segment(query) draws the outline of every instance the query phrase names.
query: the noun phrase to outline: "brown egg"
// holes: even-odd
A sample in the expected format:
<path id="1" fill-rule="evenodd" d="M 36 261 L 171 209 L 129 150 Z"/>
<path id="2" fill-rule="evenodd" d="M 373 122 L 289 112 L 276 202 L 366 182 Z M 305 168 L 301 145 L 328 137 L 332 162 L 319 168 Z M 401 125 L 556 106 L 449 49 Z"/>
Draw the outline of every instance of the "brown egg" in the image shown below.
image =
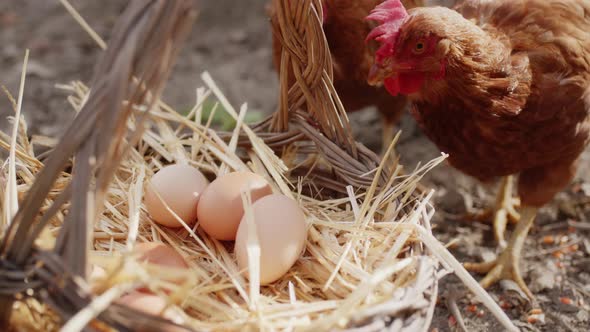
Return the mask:
<path id="1" fill-rule="evenodd" d="M 146 262 L 152 264 L 175 268 L 188 268 L 189 266 L 181 255 L 174 249 L 168 245 L 160 242 L 143 242 L 135 245 L 134 251 L 140 254 L 138 260 L 142 262 Z"/>
<path id="2" fill-rule="evenodd" d="M 162 200 L 188 225 L 194 224 L 197 216 L 197 204 L 201 194 L 208 185 L 208 180 L 196 169 L 188 165 L 175 164 L 163 168 L 154 175 L 146 186 L 145 191 L 145 205 L 149 214 L 154 221 L 164 226 L 171 227 L 181 227 L 182 225 L 166 208 Z"/>
<path id="3" fill-rule="evenodd" d="M 177 323 L 182 323 L 182 316 L 171 308 L 170 307 L 162 312 L 163 309 L 166 308 L 167 304 L 166 300 L 156 295 L 133 292 L 121 297 L 117 302 L 118 303 L 148 314 L 161 317 Z"/>
<path id="4" fill-rule="evenodd" d="M 243 191 L 250 190 L 252 202 L 256 201 L 262 197 L 272 194 L 272 189 L 266 180 L 262 177 L 256 174 L 249 172 L 233 172 L 220 177 L 213 181 L 204 191 L 198 205 L 197 212 L 199 223 L 203 230 L 212 237 L 219 240 L 234 240 L 241 219 L 244 213 L 241 192 Z"/>
<path id="5" fill-rule="evenodd" d="M 137 243 L 135 246 L 134 251 L 139 254 L 138 261 L 170 268 L 181 269 L 188 269 L 189 267 L 183 257 L 173 248 L 166 244 L 158 242 L 147 242 L 143 243 Z M 186 278 L 182 276 L 176 277 L 171 277 L 167 280 L 174 283 L 181 284 L 185 282 Z M 140 291 L 145 292 L 150 292 L 150 290 L 146 288 L 141 288 Z"/>
<path id="6" fill-rule="evenodd" d="M 305 218 L 303 212 L 295 201 L 283 195 L 274 194 L 262 198 L 252 205 L 254 221 L 260 247 L 260 284 L 267 284 L 277 280 L 287 272 L 298 259 L 305 245 L 307 234 Z M 248 261 L 247 251 L 248 233 L 248 224 L 244 216 L 238 230 L 235 245 L 235 252 L 239 268 L 247 273 Z"/>

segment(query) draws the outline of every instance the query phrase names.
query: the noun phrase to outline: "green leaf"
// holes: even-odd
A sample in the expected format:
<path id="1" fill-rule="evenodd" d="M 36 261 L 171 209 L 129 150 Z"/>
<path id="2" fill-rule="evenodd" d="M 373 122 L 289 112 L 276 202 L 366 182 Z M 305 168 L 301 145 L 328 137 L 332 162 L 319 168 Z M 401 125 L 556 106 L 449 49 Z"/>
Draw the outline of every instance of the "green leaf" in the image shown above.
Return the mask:
<path id="1" fill-rule="evenodd" d="M 227 131 L 235 129 L 236 122 L 232 116 L 227 112 L 221 104 L 218 104 L 215 113 L 211 122 L 212 127 L 217 128 L 221 130 Z M 203 103 L 203 109 L 201 119 L 201 123 L 206 123 L 210 116 L 215 105 L 215 101 L 209 100 L 205 100 Z M 264 113 L 257 111 L 248 111 L 245 116 L 244 122 L 248 124 L 255 123 L 262 120 L 264 117 Z M 190 108 L 188 108 L 183 111 L 179 112 L 186 116 L 190 112 Z"/>

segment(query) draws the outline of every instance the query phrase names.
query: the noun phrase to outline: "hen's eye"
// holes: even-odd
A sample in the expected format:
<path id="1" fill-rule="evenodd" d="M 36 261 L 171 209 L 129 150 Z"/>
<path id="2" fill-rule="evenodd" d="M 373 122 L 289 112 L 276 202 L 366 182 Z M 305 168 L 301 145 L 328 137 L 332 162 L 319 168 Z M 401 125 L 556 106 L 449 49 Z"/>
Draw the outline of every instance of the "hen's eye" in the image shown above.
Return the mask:
<path id="1" fill-rule="evenodd" d="M 419 54 L 423 52 L 425 48 L 424 42 L 420 41 L 415 44 L 414 53 Z"/>

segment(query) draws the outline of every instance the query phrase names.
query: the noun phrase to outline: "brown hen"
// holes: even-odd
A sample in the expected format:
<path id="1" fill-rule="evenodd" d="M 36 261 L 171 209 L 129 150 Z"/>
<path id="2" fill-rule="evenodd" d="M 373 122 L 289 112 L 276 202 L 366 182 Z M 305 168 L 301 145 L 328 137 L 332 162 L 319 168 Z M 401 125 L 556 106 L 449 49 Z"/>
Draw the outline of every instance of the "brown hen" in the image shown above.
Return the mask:
<path id="1" fill-rule="evenodd" d="M 407 104 L 406 98 L 402 96 L 392 97 L 384 88 L 371 86 L 365 81 L 372 64 L 372 55 L 369 49 L 372 46 L 364 44 L 366 36 L 375 24 L 364 19 L 372 9 L 384 0 L 323 0 L 324 21 L 323 25 L 324 31 L 331 53 L 334 73 L 333 82 L 335 88 L 346 111 L 350 112 L 355 111 L 374 105 L 383 117 L 383 147 L 386 149 L 393 137 L 393 126 L 399 119 Z M 277 71 L 280 67 L 282 47 L 278 34 L 273 34 L 273 63 Z M 267 7 L 273 31 L 277 31 L 278 24 L 275 10 L 271 2 Z M 423 5 L 424 0 L 404 0 L 403 3 L 410 8 Z M 293 82 L 294 75 L 289 75 L 290 82 Z"/>
<path id="2" fill-rule="evenodd" d="M 508 243 L 503 242 L 503 235 L 508 215 L 518 219 L 518 215 L 511 205 L 510 178 L 504 180 L 494 224 L 496 238 L 504 250 L 495 261 L 478 264 L 466 264 L 469 269 L 488 273 L 481 283 L 487 286 L 502 278 L 514 279 L 532 300 L 532 295 L 521 277 L 519 259 L 523 243 L 536 215 L 536 209 L 547 203 L 570 182 L 575 173 L 578 159 L 590 139 L 590 0 L 520 0 L 466 1 L 454 11 L 446 8 L 417 8 L 406 12 L 398 0 L 388 0 L 373 11 L 369 18 L 381 23 L 369 36 L 382 44 L 375 54 L 375 63 L 368 80 L 374 83 L 383 82 L 391 95 L 404 94 L 413 102 L 413 114 L 425 133 L 442 151 L 447 152 L 452 166 L 482 181 L 518 175 L 518 193 L 522 202 L 520 220 Z"/>

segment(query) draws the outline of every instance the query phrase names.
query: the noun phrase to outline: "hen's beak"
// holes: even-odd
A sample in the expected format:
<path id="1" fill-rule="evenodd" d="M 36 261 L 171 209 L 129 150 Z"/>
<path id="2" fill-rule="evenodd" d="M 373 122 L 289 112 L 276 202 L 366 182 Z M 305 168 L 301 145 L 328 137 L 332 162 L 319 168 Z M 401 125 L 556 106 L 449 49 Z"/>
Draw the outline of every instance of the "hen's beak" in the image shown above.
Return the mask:
<path id="1" fill-rule="evenodd" d="M 384 79 L 392 75 L 394 71 L 388 70 L 388 68 L 381 65 L 374 63 L 370 69 L 367 80 L 368 84 L 372 86 L 380 86 L 383 82 Z"/>
<path id="2" fill-rule="evenodd" d="M 368 84 L 372 86 L 377 86 L 381 85 L 386 78 L 394 76 L 400 73 L 415 70 L 415 67 L 413 63 L 405 62 L 394 62 L 390 60 L 385 64 L 380 64 L 374 63 L 369 72 L 367 80 Z"/>

